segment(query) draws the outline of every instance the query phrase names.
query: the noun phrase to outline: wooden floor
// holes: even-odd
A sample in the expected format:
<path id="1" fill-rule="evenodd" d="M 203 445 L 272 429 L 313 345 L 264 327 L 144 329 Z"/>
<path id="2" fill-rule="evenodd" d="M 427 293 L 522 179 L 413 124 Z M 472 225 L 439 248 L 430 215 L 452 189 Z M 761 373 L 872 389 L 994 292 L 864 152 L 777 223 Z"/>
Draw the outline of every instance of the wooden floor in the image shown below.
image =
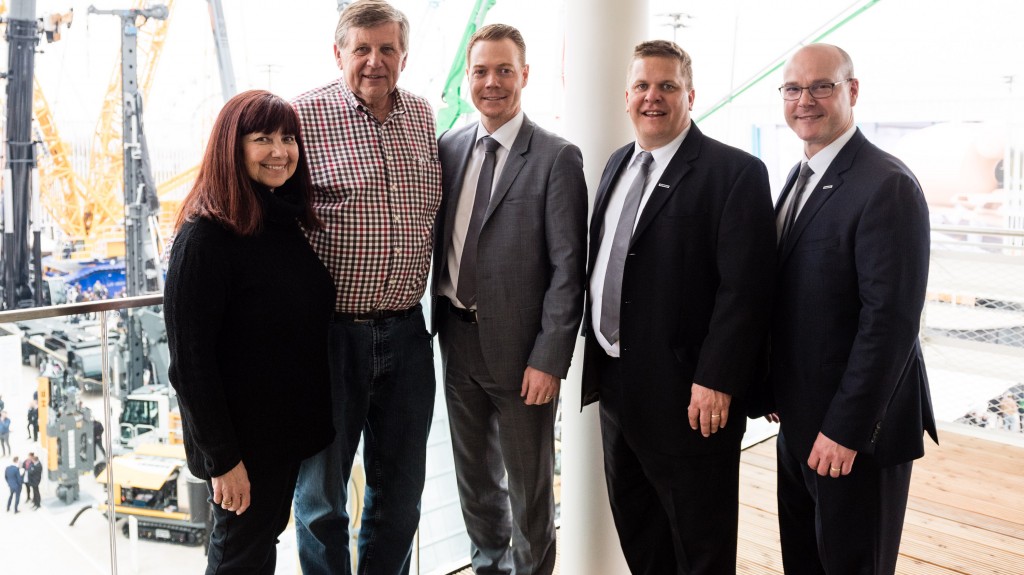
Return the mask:
<path id="1" fill-rule="evenodd" d="M 927 443 L 925 457 L 915 463 L 897 573 L 903 575 L 1024 575 L 1024 447 L 956 433 L 947 428 L 940 433 L 941 446 Z M 777 521 L 775 438 L 743 451 L 741 470 L 738 573 L 750 575 L 782 574 Z M 470 575 L 471 569 L 458 572 Z"/>
<path id="2" fill-rule="evenodd" d="M 928 443 L 926 456 L 915 463 L 897 573 L 903 575 L 1024 575 L 1024 448 L 947 431 L 940 433 L 941 446 Z M 777 524 L 775 492 L 775 438 L 744 451 L 741 466 L 739 572 L 754 575 L 782 573 Z"/>

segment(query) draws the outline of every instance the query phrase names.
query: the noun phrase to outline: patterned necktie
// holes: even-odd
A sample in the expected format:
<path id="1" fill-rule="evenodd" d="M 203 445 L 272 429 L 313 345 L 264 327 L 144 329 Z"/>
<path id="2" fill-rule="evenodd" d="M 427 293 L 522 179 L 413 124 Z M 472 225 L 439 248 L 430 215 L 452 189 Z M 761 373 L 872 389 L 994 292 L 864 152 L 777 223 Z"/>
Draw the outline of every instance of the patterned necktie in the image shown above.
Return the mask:
<path id="1" fill-rule="evenodd" d="M 490 200 L 496 161 L 496 151 L 500 144 L 489 136 L 484 136 L 481 140 L 485 151 L 484 159 L 478 179 L 471 217 L 467 231 L 460 263 L 458 283 L 456 295 L 459 301 L 468 308 L 475 306 L 477 293 L 476 283 L 477 275 L 477 249 L 479 236 L 485 214 Z"/>
<path id="2" fill-rule="evenodd" d="M 610 344 L 615 344 L 619 339 L 621 292 L 624 266 L 637 215 L 649 173 L 649 168 L 653 158 L 649 152 L 644 151 L 639 154 L 636 161 L 640 164 L 638 172 L 628 190 L 613 239 L 605 275 L 602 299 L 600 330 Z"/>

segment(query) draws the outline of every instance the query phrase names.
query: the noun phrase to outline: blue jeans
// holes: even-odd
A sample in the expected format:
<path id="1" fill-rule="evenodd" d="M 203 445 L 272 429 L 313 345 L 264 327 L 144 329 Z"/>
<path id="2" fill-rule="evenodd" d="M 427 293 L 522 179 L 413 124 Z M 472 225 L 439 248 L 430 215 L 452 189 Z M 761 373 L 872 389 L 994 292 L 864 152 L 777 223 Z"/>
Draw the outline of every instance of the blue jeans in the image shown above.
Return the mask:
<path id="1" fill-rule="evenodd" d="M 361 434 L 364 438 L 363 452 L 366 481 L 363 516 L 358 541 L 358 575 L 404 575 L 409 573 L 412 541 L 420 519 L 420 501 L 425 479 L 426 445 L 433 413 L 435 390 L 432 340 L 426 329 L 422 310 L 417 307 L 408 317 L 368 321 L 334 321 L 329 332 L 329 356 L 332 385 L 333 421 L 337 435 L 332 445 L 302 463 L 295 493 L 294 510 L 300 565 L 305 575 L 347 575 L 351 573 L 347 504 L 347 487 Z"/>

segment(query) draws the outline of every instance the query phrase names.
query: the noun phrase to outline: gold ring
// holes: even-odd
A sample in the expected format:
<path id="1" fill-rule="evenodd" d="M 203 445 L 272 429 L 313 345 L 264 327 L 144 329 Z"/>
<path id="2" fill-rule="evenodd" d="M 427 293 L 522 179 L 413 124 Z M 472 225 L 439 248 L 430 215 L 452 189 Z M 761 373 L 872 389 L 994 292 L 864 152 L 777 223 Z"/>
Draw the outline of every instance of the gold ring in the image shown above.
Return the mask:
<path id="1" fill-rule="evenodd" d="M 231 500 L 225 500 L 227 501 L 223 501 L 223 506 L 229 507 L 233 505 L 233 501 Z"/>
<path id="2" fill-rule="evenodd" d="M 837 468 L 833 467 L 830 466 L 830 471 L 835 472 L 841 472 L 841 468 Z"/>
<path id="3" fill-rule="evenodd" d="M 718 418 L 722 416 L 719 414 L 713 414 L 712 413 L 711 418 Z"/>
<path id="4" fill-rule="evenodd" d="M 551 397 L 550 395 L 545 397 L 545 401 L 548 401 L 552 399 L 552 395 Z"/>

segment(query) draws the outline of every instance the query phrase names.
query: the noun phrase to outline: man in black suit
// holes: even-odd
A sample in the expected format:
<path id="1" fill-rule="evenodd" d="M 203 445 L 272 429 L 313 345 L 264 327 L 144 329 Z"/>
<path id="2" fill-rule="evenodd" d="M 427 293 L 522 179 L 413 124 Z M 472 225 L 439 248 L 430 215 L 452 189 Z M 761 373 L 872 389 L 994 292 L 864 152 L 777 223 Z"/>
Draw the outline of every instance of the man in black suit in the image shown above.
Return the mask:
<path id="1" fill-rule="evenodd" d="M 582 403 L 599 401 L 606 478 L 613 516 L 627 563 L 634 574 L 735 574 L 739 451 L 745 424 L 744 394 L 756 373 L 768 326 L 775 259 L 771 199 L 766 168 L 757 158 L 704 136 L 689 116 L 694 99 L 690 56 L 673 42 L 653 41 L 637 45 L 628 72 L 626 106 L 637 140 L 612 153 L 602 176 L 591 223 Z"/>
<path id="2" fill-rule="evenodd" d="M 791 172 L 777 206 L 779 257 L 771 340 L 771 384 L 781 431 L 777 440 L 779 518 L 785 571 L 798 574 L 892 574 L 895 570 L 913 460 L 923 455 L 923 430 L 937 437 L 918 333 L 927 281 L 930 247 L 928 209 L 918 181 L 902 162 L 871 144 L 855 126 L 852 109 L 860 93 L 850 57 L 836 46 L 816 44 L 801 48 L 785 66 L 782 92 L 787 123 L 804 143 L 804 160 Z"/>

